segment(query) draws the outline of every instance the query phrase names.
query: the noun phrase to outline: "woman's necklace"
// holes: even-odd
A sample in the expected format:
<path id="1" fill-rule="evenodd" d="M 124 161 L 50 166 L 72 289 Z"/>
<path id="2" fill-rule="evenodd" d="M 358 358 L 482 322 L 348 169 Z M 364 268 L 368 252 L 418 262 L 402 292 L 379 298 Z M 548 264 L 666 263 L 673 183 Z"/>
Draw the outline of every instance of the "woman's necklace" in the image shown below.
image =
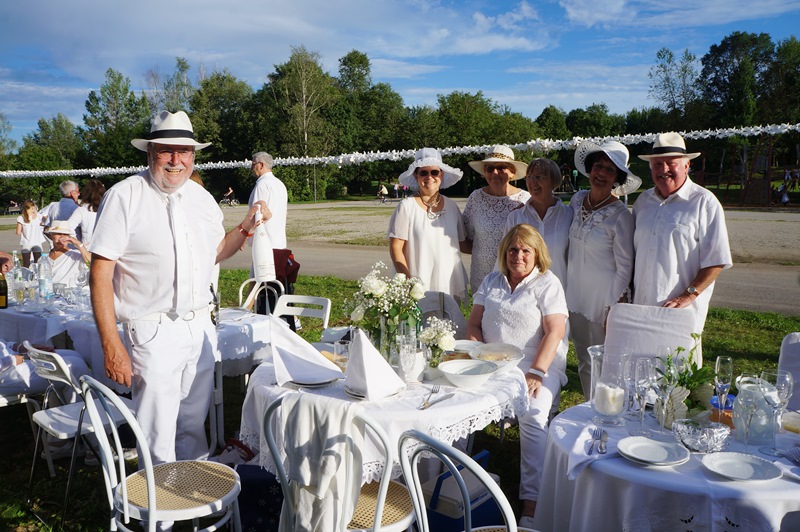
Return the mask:
<path id="1" fill-rule="evenodd" d="M 440 192 L 436 192 L 435 197 L 435 201 L 431 201 L 431 203 L 426 202 L 421 193 L 418 195 L 423 204 L 428 208 L 426 214 L 429 219 L 433 220 L 437 219 L 444 214 L 444 209 L 437 212 L 433 212 L 433 209 L 439 205 L 441 198 Z"/>
<path id="2" fill-rule="evenodd" d="M 588 210 L 585 205 L 581 204 L 581 221 L 582 223 L 589 219 L 592 213 L 593 212 L 605 204 L 614 197 L 613 194 L 608 194 L 610 195 L 595 205 L 591 201 L 591 192 L 586 194 L 586 203 L 588 206 Z"/>

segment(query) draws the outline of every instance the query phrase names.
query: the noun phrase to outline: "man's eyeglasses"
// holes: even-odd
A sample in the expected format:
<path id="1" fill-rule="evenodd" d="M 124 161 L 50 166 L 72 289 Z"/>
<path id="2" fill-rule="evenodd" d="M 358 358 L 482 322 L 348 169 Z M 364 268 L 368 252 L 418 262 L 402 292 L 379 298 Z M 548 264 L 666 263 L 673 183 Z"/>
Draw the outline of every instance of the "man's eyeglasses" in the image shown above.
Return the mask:
<path id="1" fill-rule="evenodd" d="M 172 159 L 173 155 L 177 155 L 180 159 L 186 159 L 194 154 L 194 150 L 190 148 L 182 148 L 170 149 L 158 148 L 154 151 L 157 157 L 162 160 L 167 160 Z"/>
<path id="2" fill-rule="evenodd" d="M 441 171 L 439 170 L 417 170 L 417 175 L 421 177 L 426 177 L 429 175 L 433 177 L 436 177 L 440 175 Z"/>

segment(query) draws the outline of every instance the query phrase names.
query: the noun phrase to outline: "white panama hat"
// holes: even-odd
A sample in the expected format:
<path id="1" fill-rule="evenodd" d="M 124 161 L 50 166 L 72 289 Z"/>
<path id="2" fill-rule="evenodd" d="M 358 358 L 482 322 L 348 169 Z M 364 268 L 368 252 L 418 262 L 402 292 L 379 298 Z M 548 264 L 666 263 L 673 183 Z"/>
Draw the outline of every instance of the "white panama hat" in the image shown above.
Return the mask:
<path id="1" fill-rule="evenodd" d="M 652 158 L 657 157 L 685 157 L 689 159 L 693 159 L 699 156 L 701 152 L 687 153 L 684 139 L 681 135 L 675 132 L 661 133 L 657 136 L 652 150 L 652 154 L 648 155 L 639 155 L 640 159 L 648 161 Z"/>
<path id="2" fill-rule="evenodd" d="M 151 127 L 149 139 L 142 139 L 138 138 L 131 141 L 133 146 L 142 151 L 147 151 L 149 143 L 186 146 L 191 146 L 198 150 L 208 147 L 211 143 L 199 143 L 194 140 L 194 135 L 191 122 L 187 114 L 183 111 L 179 111 L 175 113 L 171 113 L 167 111 L 162 111 L 154 117 Z"/>
<path id="3" fill-rule="evenodd" d="M 75 233 L 67 221 L 56 220 L 46 231 L 49 234 L 62 234 L 71 236 L 75 237 Z"/>
<path id="4" fill-rule="evenodd" d="M 483 160 L 468 162 L 469 166 L 483 177 L 485 165 L 489 163 L 504 163 L 509 164 L 515 167 L 515 175 L 511 180 L 517 180 L 525 177 L 528 165 L 523 162 L 515 160 L 513 150 L 505 145 L 494 145 Z"/>
<path id="5" fill-rule="evenodd" d="M 635 191 L 641 186 L 642 182 L 641 178 L 632 173 L 628 167 L 629 152 L 625 146 L 619 142 L 611 140 L 600 144 L 590 141 L 584 141 L 579 144 L 575 152 L 574 161 L 576 169 L 585 176 L 589 177 L 590 169 L 587 169 L 585 165 L 587 157 L 593 153 L 601 152 L 605 153 L 616 167 L 627 174 L 627 179 L 621 184 L 617 185 L 612 189 L 612 193 L 617 196 L 625 196 Z"/>
<path id="6" fill-rule="evenodd" d="M 398 181 L 403 185 L 415 190 L 419 188 L 418 184 L 413 173 L 417 168 L 429 166 L 438 166 L 443 172 L 440 189 L 445 189 L 455 184 L 463 177 L 463 173 L 460 169 L 454 168 L 443 163 L 440 152 L 434 148 L 422 148 L 415 153 L 415 160 L 409 165 L 408 169 L 399 176 Z"/>

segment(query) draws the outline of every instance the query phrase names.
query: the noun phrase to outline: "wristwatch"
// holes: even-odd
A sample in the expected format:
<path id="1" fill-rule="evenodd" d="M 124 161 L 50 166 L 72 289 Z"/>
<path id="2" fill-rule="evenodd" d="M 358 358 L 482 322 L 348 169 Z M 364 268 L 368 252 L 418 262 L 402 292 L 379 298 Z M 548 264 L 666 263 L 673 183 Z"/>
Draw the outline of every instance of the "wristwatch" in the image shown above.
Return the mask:
<path id="1" fill-rule="evenodd" d="M 699 293 L 696 287 L 693 286 L 689 286 L 685 291 L 686 295 L 690 295 L 688 296 L 694 295 L 695 297 L 699 296 Z"/>

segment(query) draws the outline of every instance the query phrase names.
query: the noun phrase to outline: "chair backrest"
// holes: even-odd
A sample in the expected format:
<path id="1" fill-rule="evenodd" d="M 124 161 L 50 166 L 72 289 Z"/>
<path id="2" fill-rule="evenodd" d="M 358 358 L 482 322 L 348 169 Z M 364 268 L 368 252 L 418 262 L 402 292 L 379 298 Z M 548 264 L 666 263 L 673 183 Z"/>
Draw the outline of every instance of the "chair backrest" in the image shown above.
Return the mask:
<path id="1" fill-rule="evenodd" d="M 792 374 L 795 383 L 794 392 L 790 398 L 787 407 L 791 410 L 796 410 L 800 409 L 800 332 L 794 332 L 786 335 L 783 340 L 781 346 L 778 365 L 779 369 L 788 371 Z"/>
<path id="2" fill-rule="evenodd" d="M 89 375 L 83 375 L 80 380 L 84 400 L 100 450 L 100 459 L 102 467 L 109 507 L 113 509 L 114 491 L 119 484 L 123 506 L 123 514 L 126 522 L 129 518 L 127 483 L 121 481 L 127 477 L 122 443 L 116 425 L 113 421 L 115 414 L 121 415 L 134 433 L 139 451 L 138 457 L 140 469 L 144 469 L 146 477 L 148 509 L 156 509 L 156 488 L 150 451 L 143 433 L 133 414 L 114 392 Z M 157 517 L 152 512 L 148 524 L 148 530 L 152 532 L 156 530 Z M 104 427 L 104 419 L 111 429 L 112 441 L 108 436 Z M 97 403 L 102 407 L 102 411 L 97 408 Z M 115 460 L 112 448 L 116 453 L 117 458 Z"/>
<path id="3" fill-rule="evenodd" d="M 264 417 L 264 432 L 270 453 L 275 464 L 278 478 L 281 484 L 285 500 L 290 501 L 283 506 L 292 512 L 296 507 L 295 491 L 291 486 L 283 461 L 283 456 L 276 442 L 275 432 L 277 427 L 277 414 L 285 397 L 280 397 L 267 408 Z M 377 498 L 377 504 L 373 522 L 373 532 L 377 532 L 380 528 L 386 496 L 388 491 L 390 478 L 395 455 L 394 446 L 390 444 L 389 438 L 385 431 L 375 420 L 359 410 L 355 415 L 355 419 L 359 420 L 373 432 L 382 446 L 385 460 L 385 466 L 380 480 Z"/>
<path id="4" fill-rule="evenodd" d="M 69 368 L 66 363 L 60 355 L 56 353 L 37 349 L 32 346 L 26 339 L 23 344 L 27 351 L 31 363 L 37 375 L 51 382 L 55 381 L 70 386 L 76 393 L 80 394 L 81 390 L 79 382 L 73 377 Z"/>
<path id="5" fill-rule="evenodd" d="M 280 281 L 269 281 L 265 283 L 258 283 L 253 277 L 240 284 L 238 295 L 238 302 L 240 307 L 245 308 L 251 308 L 260 292 L 265 290 L 272 294 L 276 302 L 281 295 L 282 295 L 284 290 L 283 285 Z M 243 293 L 244 289 L 249 286 L 252 286 L 250 293 L 246 297 L 244 301 L 243 300 L 244 294 Z M 252 285 L 256 282 L 255 286 Z"/>
<path id="6" fill-rule="evenodd" d="M 433 316 L 444 319 L 449 319 L 454 323 L 456 330 L 455 339 L 466 339 L 467 321 L 463 314 L 459 305 L 452 295 L 443 292 L 433 291 L 426 291 L 424 297 L 417 302 L 423 316 L 423 326 L 429 317 Z"/>
<path id="7" fill-rule="evenodd" d="M 283 294 L 278 300 L 273 313 L 277 317 L 292 316 L 315 317 L 323 320 L 323 329 L 327 328 L 329 319 L 331 300 L 326 298 L 302 295 L 293 295 Z M 296 305 L 313 305 L 321 308 L 316 308 Z"/>
<path id="8" fill-rule="evenodd" d="M 657 346 L 682 347 L 686 350 L 681 354 L 686 357 L 697 342 L 691 335 L 697 331 L 695 312 L 689 308 L 681 309 L 619 303 L 612 306 L 607 317 L 605 347 L 616 346 L 628 348 L 632 359 L 656 356 Z M 702 361 L 698 355 L 697 365 L 702 367 Z"/>
<path id="9" fill-rule="evenodd" d="M 464 506 L 464 530 L 468 532 L 472 531 L 471 518 L 471 505 L 470 496 L 459 466 L 467 470 L 485 486 L 497 503 L 505 520 L 505 529 L 510 532 L 517 532 L 515 515 L 508 500 L 499 486 L 489 474 L 469 456 L 455 448 L 437 440 L 417 430 L 408 430 L 401 435 L 398 444 L 398 449 L 402 470 L 410 492 L 416 515 L 417 526 L 420 532 L 426 532 L 430 530 L 428 523 L 426 505 L 418 467 L 420 459 L 427 453 L 432 453 L 443 462 L 455 480 L 459 488 Z"/>

